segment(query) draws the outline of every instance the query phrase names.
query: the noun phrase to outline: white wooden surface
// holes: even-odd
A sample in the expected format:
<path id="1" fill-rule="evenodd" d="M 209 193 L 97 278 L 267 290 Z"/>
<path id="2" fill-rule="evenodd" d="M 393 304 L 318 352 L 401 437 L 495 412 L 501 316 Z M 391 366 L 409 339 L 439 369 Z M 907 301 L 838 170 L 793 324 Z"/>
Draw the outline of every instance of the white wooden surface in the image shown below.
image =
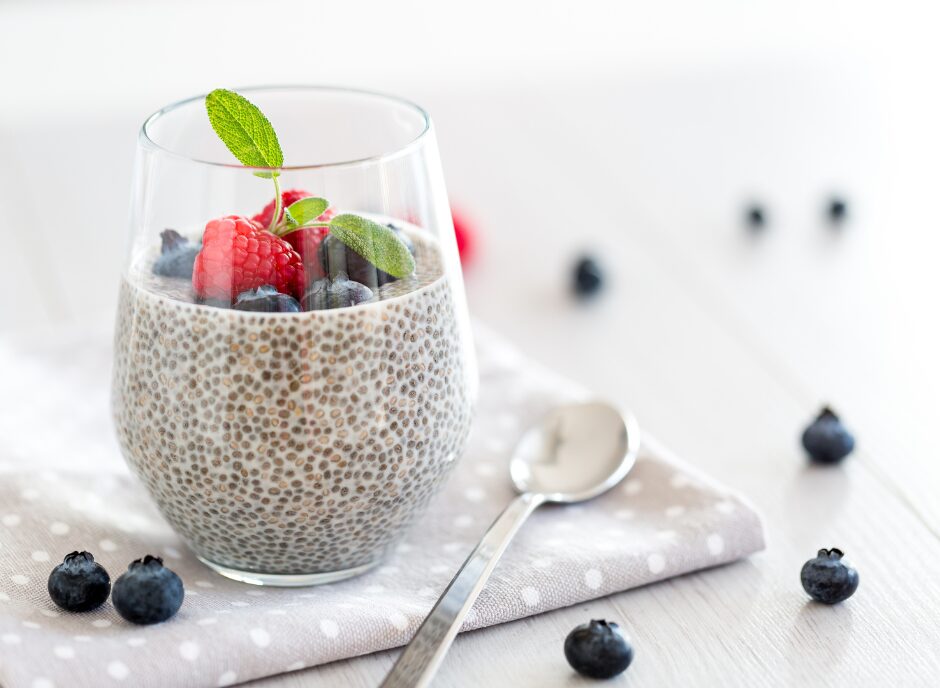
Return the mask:
<path id="1" fill-rule="evenodd" d="M 408 94 L 430 107 L 438 123 L 450 189 L 485 230 L 483 253 L 467 281 L 472 310 L 534 356 L 632 408 L 643 425 L 695 465 L 752 497 L 767 517 L 768 551 L 741 563 L 459 637 L 438 678 L 441 686 L 581 685 L 565 665 L 560 645 L 569 629 L 593 616 L 619 621 L 634 639 L 637 660 L 616 686 L 936 685 L 940 679 L 940 512 L 936 500 L 940 477 L 930 444 L 940 387 L 935 259 L 938 240 L 929 230 L 928 199 L 907 194 L 892 181 L 899 159 L 865 87 L 834 75 L 789 69 L 778 74 L 714 73 L 567 86 L 562 92 L 521 88 Z M 80 236 L 102 225 L 119 234 L 124 211 L 101 210 L 129 164 L 136 115 L 114 114 L 65 126 L 34 122 L 5 137 L 3 212 L 43 229 L 18 237 L 15 279 L 29 285 L 8 322 L 107 322 L 120 252 L 105 244 L 93 258 Z M 861 589 L 848 603 L 832 609 L 808 604 L 798 582 L 799 566 L 821 546 L 840 546 L 861 572 Z M 859 435 L 859 451 L 839 469 L 809 469 L 798 447 L 798 433 L 823 400 L 833 403 Z M 376 685 L 394 659 L 384 653 L 257 682 L 264 686 Z M 610 288 L 595 304 L 578 306 L 567 297 L 565 276 L 574 251 L 594 248 L 608 265 Z M 54 158 L 60 144 L 77 141 L 110 162 L 82 181 L 68 168 L 29 166 L 28 158 Z M 833 188 L 847 193 L 855 217 L 838 237 L 820 223 L 821 199 Z M 740 202 L 753 194 L 767 201 L 772 223 L 762 237 L 750 237 L 739 225 Z M 40 180 L 62 191 L 58 202 L 73 209 L 75 231 L 54 234 L 59 219 L 41 213 Z"/>

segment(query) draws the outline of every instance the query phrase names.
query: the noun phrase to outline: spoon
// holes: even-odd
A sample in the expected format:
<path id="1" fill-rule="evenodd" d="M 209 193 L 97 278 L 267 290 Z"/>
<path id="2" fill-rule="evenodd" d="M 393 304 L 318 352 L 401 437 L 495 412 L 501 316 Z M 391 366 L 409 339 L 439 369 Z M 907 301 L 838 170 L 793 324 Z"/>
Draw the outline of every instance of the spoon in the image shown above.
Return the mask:
<path id="1" fill-rule="evenodd" d="M 463 621 L 509 543 L 530 514 L 544 503 L 570 504 L 594 498 L 619 483 L 633 467 L 639 442 L 639 430 L 635 420 L 606 403 L 592 402 L 561 407 L 553 411 L 537 426 L 527 431 L 517 446 L 510 464 L 510 475 L 518 495 L 493 523 L 433 608 L 382 684 L 382 688 L 413 688 L 429 685 Z"/>

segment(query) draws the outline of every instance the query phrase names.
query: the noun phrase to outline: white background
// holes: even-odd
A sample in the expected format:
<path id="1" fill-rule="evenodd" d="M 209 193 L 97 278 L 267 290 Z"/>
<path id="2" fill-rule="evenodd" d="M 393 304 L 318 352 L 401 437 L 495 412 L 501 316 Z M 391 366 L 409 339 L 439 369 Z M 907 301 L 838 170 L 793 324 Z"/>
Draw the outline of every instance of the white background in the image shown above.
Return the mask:
<path id="1" fill-rule="evenodd" d="M 470 2 L 0 2 L 0 332 L 60 323 L 98 330 L 110 328 L 124 238 L 131 166 L 137 129 L 145 116 L 166 103 L 213 88 L 276 82 L 341 84 L 398 93 L 425 105 L 436 121 L 451 198 L 477 220 L 482 250 L 466 277 L 471 311 L 514 338 L 527 352 L 635 409 L 646 428 L 733 486 L 771 493 L 771 466 L 801 461 L 793 432 L 762 444 L 746 433 L 779 413 L 780 389 L 811 416 L 820 402 L 831 401 L 858 433 L 866 468 L 935 535 L 940 529 L 934 426 L 940 405 L 939 224 L 940 44 L 936 39 L 938 12 L 930 3 L 786 2 L 494 2 Z M 567 294 L 568 270 L 575 254 L 586 248 L 600 253 L 607 267 L 609 290 L 596 304 L 578 306 Z M 836 191 L 849 200 L 851 221 L 836 233 L 823 222 L 823 201 Z M 765 203 L 770 221 L 762 236 L 750 236 L 741 224 L 742 204 L 753 197 Z M 714 428 L 706 448 L 692 428 Z"/>

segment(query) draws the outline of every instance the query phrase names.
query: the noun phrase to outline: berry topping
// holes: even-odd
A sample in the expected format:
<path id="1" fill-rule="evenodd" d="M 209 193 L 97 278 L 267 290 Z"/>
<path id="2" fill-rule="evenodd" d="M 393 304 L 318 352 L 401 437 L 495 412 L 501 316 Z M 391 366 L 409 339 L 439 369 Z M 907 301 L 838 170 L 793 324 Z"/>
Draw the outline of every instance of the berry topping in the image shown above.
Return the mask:
<path id="1" fill-rule="evenodd" d="M 397 278 L 379 269 L 365 258 L 332 235 L 327 235 L 320 244 L 318 253 L 320 265 L 324 275 L 334 279 L 343 274 L 353 281 L 358 282 L 374 290 L 387 283 L 397 280 Z M 414 254 L 414 243 L 395 225 L 390 223 L 386 225 L 405 246 L 412 255 Z"/>
<path id="2" fill-rule="evenodd" d="M 814 600 L 827 604 L 834 604 L 844 601 L 853 595 L 859 584 L 858 572 L 842 560 L 843 552 L 835 548 L 827 550 L 820 549 L 816 557 L 807 561 L 801 569 L 801 582 L 804 589 Z"/>
<path id="3" fill-rule="evenodd" d="M 231 304 L 236 294 L 269 284 L 283 294 L 294 295 L 302 293 L 304 281 L 303 266 L 300 257 L 286 241 L 265 230 L 250 220 L 237 216 L 228 216 L 207 222 L 203 238 L 203 246 L 195 261 L 192 280 L 197 299 L 205 301 L 217 300 Z"/>
<path id="4" fill-rule="evenodd" d="M 200 250 L 200 246 L 193 244 L 187 239 L 173 229 L 165 229 L 161 234 L 161 254 L 155 262 L 152 270 L 154 274 L 166 277 L 188 278 L 192 277 L 194 260 Z"/>
<path id="5" fill-rule="evenodd" d="M 802 435 L 802 445 L 814 462 L 832 464 L 840 462 L 854 450 L 855 440 L 853 436 L 845 427 L 837 415 L 829 407 L 824 407 L 818 416 L 805 430 Z"/>
<path id="6" fill-rule="evenodd" d="M 575 294 L 581 298 L 591 296 L 600 291 L 603 283 L 603 277 L 601 269 L 595 260 L 589 257 L 582 257 L 575 265 L 573 286 Z"/>
<path id="7" fill-rule="evenodd" d="M 304 310 L 322 310 L 334 308 L 341 308 L 356 305 L 373 297 L 373 291 L 361 283 L 348 279 L 345 273 L 341 273 L 333 280 L 326 278 L 314 282 L 307 291 L 302 301 Z"/>
<path id="8" fill-rule="evenodd" d="M 237 296 L 233 309 L 245 311 L 274 313 L 301 312 L 300 303 L 294 297 L 278 292 L 273 286 L 265 285 L 252 290 L 246 291 Z"/>
<path id="9" fill-rule="evenodd" d="M 183 603 L 184 591 L 182 582 L 178 575 L 163 565 L 162 559 L 148 555 L 143 558 L 136 560 L 129 565 L 128 570 L 115 581 L 112 597 L 113 606 L 123 618 L 133 623 L 144 625 L 157 623 L 167 620 L 177 612 Z"/>
<path id="10" fill-rule="evenodd" d="M 601 620 L 592 620 L 588 623 L 580 625 L 570 632 L 564 643 L 565 656 L 570 665 L 579 673 L 592 678 L 604 679 L 613 677 L 623 672 L 633 660 L 633 649 L 620 630 L 618 624 Z"/>
<path id="11" fill-rule="evenodd" d="M 324 277 L 325 273 L 322 268 L 318 250 L 322 242 L 329 233 L 329 227 L 319 226 L 313 226 L 299 228 L 284 235 L 284 239 L 288 242 L 301 257 L 303 262 L 306 278 L 308 282 Z M 319 221 L 327 222 L 336 213 L 330 208 L 320 216 Z"/>
<path id="12" fill-rule="evenodd" d="M 312 196 L 309 192 L 301 189 L 284 190 L 281 194 L 282 201 L 281 208 L 281 212 L 278 218 L 278 224 L 283 218 L 283 210 L 297 201 Z M 261 211 L 252 217 L 252 221 L 256 222 L 262 227 L 267 227 L 271 225 L 272 219 L 275 209 L 276 201 L 272 199 Z"/>
<path id="13" fill-rule="evenodd" d="M 93 610 L 105 602 L 111 590 L 110 578 L 106 570 L 94 560 L 93 555 L 84 551 L 80 552 L 76 551 L 66 555 L 62 563 L 55 567 L 50 574 L 48 581 L 48 591 L 54 603 L 67 611 L 80 612 Z"/>

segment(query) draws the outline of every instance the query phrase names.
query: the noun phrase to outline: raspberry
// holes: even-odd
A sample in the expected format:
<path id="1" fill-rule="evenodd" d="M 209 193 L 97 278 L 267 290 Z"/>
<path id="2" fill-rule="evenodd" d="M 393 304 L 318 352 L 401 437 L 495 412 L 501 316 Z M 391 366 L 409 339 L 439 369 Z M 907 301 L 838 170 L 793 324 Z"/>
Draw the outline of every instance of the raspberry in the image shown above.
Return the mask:
<path id="1" fill-rule="evenodd" d="M 282 192 L 282 210 L 281 215 L 278 219 L 278 223 L 283 217 L 283 209 L 304 198 L 310 197 L 312 194 L 304 190 L 298 189 L 291 189 Z M 269 227 L 271 222 L 274 211 L 275 200 L 272 199 L 264 208 L 263 210 L 250 219 L 260 224 L 264 228 Z"/>
<path id="2" fill-rule="evenodd" d="M 476 245 L 476 237 L 472 225 L 464 214 L 452 208 L 452 213 L 455 236 L 459 254 L 462 264 L 467 265 L 471 262 L 475 253 Z"/>
<path id="3" fill-rule="evenodd" d="M 302 259 L 286 241 L 268 232 L 252 221 L 238 216 L 228 216 L 208 221 L 203 236 L 203 246 L 195 260 L 193 274 L 193 286 L 197 297 L 204 300 L 221 300 L 231 303 L 238 293 L 266 285 L 272 286 L 279 292 L 294 296 L 303 294 L 305 283 Z"/>

